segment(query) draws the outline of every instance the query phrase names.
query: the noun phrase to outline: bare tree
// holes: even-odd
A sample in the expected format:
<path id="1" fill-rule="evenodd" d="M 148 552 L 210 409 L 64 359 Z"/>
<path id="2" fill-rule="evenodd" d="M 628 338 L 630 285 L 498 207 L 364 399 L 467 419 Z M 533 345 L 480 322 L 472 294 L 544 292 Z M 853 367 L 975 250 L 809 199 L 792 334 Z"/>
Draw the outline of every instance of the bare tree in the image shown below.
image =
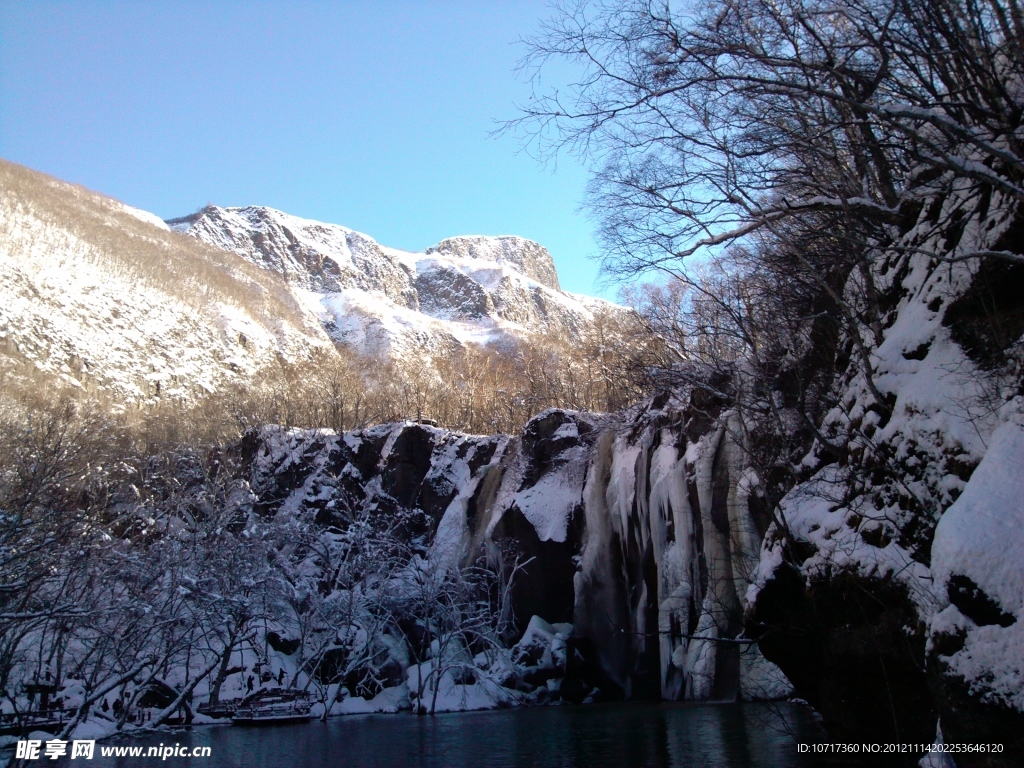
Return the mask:
<path id="1" fill-rule="evenodd" d="M 908 221 L 922 177 L 948 185 L 953 177 L 967 177 L 1024 200 L 1020 179 L 1024 160 L 1016 133 L 1022 116 L 1019 93 L 1022 9 L 1018 2 L 894 0 L 784 0 L 730 0 L 679 6 L 656 0 L 628 0 L 620 3 L 566 3 L 540 36 L 528 41 L 527 71 L 556 57 L 580 64 L 582 77 L 567 89 L 544 92 L 523 108 L 524 116 L 513 123 L 543 156 L 566 147 L 582 152 L 599 164 L 591 192 L 593 205 L 602 215 L 607 270 L 628 276 L 650 268 L 678 269 L 680 259 L 820 214 L 837 214 L 861 235 L 881 236 Z"/>
<path id="2" fill-rule="evenodd" d="M 520 569 L 525 565 L 517 560 L 509 568 L 488 564 L 485 558 L 463 565 L 415 556 L 396 574 L 390 592 L 393 622 L 401 630 L 414 662 L 410 681 L 414 688 L 409 693 L 418 714 L 434 714 L 443 689 L 447 686 L 483 683 L 488 683 L 495 689 L 506 681 L 493 679 L 473 659 L 482 652 L 492 662 L 506 651 L 510 631 L 514 625 L 511 609 L 511 588 Z"/>

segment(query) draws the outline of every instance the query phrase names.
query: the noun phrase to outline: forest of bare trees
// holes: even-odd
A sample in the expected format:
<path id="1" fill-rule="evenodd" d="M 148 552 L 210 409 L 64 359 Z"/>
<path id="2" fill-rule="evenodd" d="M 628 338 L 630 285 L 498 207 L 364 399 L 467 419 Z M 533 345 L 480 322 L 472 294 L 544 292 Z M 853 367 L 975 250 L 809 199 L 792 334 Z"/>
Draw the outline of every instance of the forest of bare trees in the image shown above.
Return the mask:
<path id="1" fill-rule="evenodd" d="M 309 427 L 328 427 L 338 431 L 406 419 L 427 419 L 442 427 L 475 434 L 517 433 L 532 416 L 550 407 L 597 412 L 616 412 L 642 397 L 648 391 L 647 368 L 659 357 L 659 340 L 649 336 L 639 318 L 625 313 L 598 313 L 591 325 L 570 338 L 560 333 L 536 334 L 515 344 L 501 347 L 467 345 L 423 358 L 391 359 L 365 358 L 346 350 L 314 364 L 281 369 L 278 376 L 267 376 L 263 385 L 211 398 L 212 408 L 232 410 L 251 423 L 267 422 Z"/>
<path id="2" fill-rule="evenodd" d="M 253 516 L 253 497 L 236 451 L 179 448 L 152 455 L 133 451 L 113 421 L 104 415 L 69 404 L 59 409 L 34 413 L 21 422 L 0 422 L 0 635 L 0 685 L 7 714 L 40 713 L 40 702 L 26 699 L 25 689 L 53 684 L 49 707 L 65 716 L 62 739 L 87 718 L 98 717 L 121 729 L 129 721 L 140 727 L 139 708 L 159 709 L 144 724 L 155 728 L 173 717 L 194 717 L 193 693 L 201 684 L 205 700 L 216 705 L 227 677 L 252 670 L 253 657 L 267 670 L 267 631 L 294 644 L 292 668 L 281 685 L 309 692 L 328 714 L 345 685 L 350 695 L 371 697 L 404 679 L 396 660 L 408 652 L 425 665 L 414 694 L 423 712 L 434 710 L 441 676 L 466 663 L 465 653 L 504 649 L 508 643 L 510 574 L 478 562 L 440 570 L 427 560 L 429 541 L 409 534 L 423 526 L 414 509 L 384 516 L 362 512 L 329 531 L 310 520 Z M 100 703 L 116 698 L 121 705 L 112 713 Z M 244 652 L 249 665 L 237 665 Z"/>

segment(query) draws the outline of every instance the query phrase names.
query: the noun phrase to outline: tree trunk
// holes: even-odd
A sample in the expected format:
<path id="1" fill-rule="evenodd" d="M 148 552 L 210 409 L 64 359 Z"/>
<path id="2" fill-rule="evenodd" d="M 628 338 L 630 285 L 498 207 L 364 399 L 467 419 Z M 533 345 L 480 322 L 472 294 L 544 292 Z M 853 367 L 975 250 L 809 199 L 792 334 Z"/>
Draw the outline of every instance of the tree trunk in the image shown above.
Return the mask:
<path id="1" fill-rule="evenodd" d="M 229 638 L 221 657 L 220 665 L 216 676 L 211 687 L 209 698 L 209 702 L 212 706 L 218 703 L 220 690 L 227 677 L 230 661 L 238 634 L 238 628 L 235 626 L 229 629 Z"/>

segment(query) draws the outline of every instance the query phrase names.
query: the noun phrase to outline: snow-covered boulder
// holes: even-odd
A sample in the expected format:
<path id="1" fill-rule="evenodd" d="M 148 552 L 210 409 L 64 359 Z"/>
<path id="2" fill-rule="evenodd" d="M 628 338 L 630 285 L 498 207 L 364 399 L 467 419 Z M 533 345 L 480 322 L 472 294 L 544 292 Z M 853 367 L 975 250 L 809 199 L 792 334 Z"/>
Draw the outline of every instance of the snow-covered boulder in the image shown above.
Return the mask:
<path id="1" fill-rule="evenodd" d="M 573 628 L 571 624 L 563 623 L 553 625 L 538 616 L 532 616 L 522 637 L 512 650 L 512 659 L 525 670 L 523 676 L 525 682 L 532 685 L 546 685 L 548 680 L 565 677 L 567 662 L 567 642 L 572 633 Z"/>
<path id="2" fill-rule="evenodd" d="M 1024 709 L 1024 424 L 1024 419 L 1004 423 L 991 436 L 987 452 L 957 501 L 944 513 L 937 526 L 932 551 L 932 572 L 937 588 L 945 593 L 945 606 L 929 621 L 929 663 L 942 680 L 943 709 L 950 714 L 943 721 L 949 736 L 974 743 L 994 742 L 1020 731 Z M 1006 744 L 1007 751 L 1019 749 L 1018 743 Z"/>

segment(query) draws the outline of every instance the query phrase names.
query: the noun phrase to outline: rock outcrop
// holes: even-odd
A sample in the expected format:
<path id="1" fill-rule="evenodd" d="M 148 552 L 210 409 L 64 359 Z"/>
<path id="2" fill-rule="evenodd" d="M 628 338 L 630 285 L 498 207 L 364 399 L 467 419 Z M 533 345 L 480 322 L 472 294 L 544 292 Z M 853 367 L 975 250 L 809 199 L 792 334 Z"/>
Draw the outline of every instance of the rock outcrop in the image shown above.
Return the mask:
<path id="1" fill-rule="evenodd" d="M 798 468 L 799 480 L 780 504 L 779 519 L 767 532 L 748 602 L 747 628 L 766 656 L 782 668 L 801 696 L 817 708 L 836 740 L 917 742 L 934 740 L 937 719 L 946 742 L 1005 744 L 1002 754 L 957 754 L 957 765 L 1010 765 L 1022 746 L 1016 734 L 1024 733 L 1024 657 L 1020 623 L 1024 518 L 1019 476 L 1024 464 L 1024 392 L 1021 388 L 1020 354 L 1024 321 L 1020 300 L 1024 263 L 1015 263 L 1024 231 L 1016 203 L 965 181 L 951 194 L 934 198 L 896 246 L 882 254 L 873 273 L 880 295 L 879 343 L 871 349 L 869 382 L 862 366 L 852 364 L 838 376 L 836 402 Z M 983 260 L 976 253 L 1004 254 Z"/>
<path id="2" fill-rule="evenodd" d="M 426 249 L 424 253 L 464 259 L 477 259 L 501 265 L 508 265 L 523 275 L 555 291 L 561 290 L 552 258 L 546 249 L 534 242 L 517 237 L 507 236 L 492 237 L 478 236 L 460 236 L 446 239 L 437 244 Z"/>

